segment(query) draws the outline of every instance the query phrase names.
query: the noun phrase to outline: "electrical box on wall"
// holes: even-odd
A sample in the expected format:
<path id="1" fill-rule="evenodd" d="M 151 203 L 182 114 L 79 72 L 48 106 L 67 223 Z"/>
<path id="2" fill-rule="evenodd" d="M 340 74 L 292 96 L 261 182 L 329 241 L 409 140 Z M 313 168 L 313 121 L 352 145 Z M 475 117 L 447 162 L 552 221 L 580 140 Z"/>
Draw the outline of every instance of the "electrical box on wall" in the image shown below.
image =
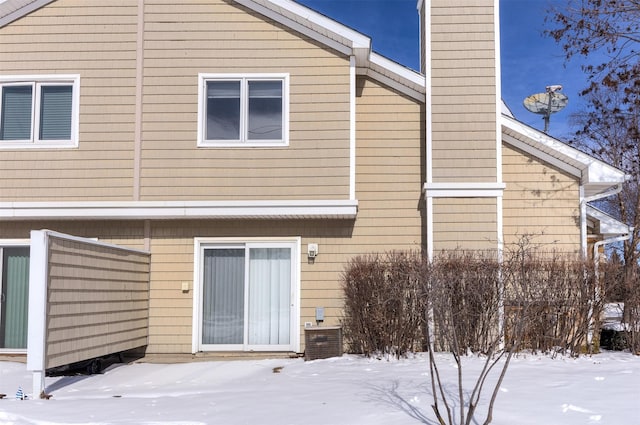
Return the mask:
<path id="1" fill-rule="evenodd" d="M 319 322 L 323 322 L 324 320 L 324 316 L 325 310 L 324 312 L 324 307 L 316 307 L 316 321 Z"/>

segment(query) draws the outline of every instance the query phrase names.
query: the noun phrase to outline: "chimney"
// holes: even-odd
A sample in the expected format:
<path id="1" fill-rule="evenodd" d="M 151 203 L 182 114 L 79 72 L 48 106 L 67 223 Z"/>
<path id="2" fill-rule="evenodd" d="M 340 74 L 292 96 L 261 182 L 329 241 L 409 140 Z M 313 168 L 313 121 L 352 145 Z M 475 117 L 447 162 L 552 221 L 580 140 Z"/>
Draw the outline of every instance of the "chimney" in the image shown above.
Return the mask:
<path id="1" fill-rule="evenodd" d="M 501 176 L 500 81 L 498 0 L 417 0 L 421 26 L 421 66 L 426 78 L 426 138 L 426 181 L 424 186 L 427 203 L 427 241 L 429 252 L 444 249 L 489 249 L 501 247 L 502 231 L 502 185 Z"/>

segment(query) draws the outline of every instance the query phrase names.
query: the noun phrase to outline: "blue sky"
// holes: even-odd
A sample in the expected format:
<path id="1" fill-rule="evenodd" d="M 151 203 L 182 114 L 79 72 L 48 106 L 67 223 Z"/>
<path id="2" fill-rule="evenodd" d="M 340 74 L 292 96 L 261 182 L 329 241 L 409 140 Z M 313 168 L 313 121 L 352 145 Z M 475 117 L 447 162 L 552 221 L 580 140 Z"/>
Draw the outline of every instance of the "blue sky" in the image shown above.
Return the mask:
<path id="1" fill-rule="evenodd" d="M 580 110 L 582 102 L 578 94 L 587 84 L 579 62 L 575 61 L 565 64 L 561 48 L 551 39 L 543 36 L 544 20 L 548 6 L 554 4 L 563 4 L 564 0 L 500 0 L 502 89 L 502 97 L 518 119 L 538 129 L 543 129 L 544 125 L 541 116 L 530 113 L 521 105 L 524 98 L 535 93 L 544 92 L 547 85 L 560 84 L 564 87 L 562 92 L 569 97 L 569 104 L 564 110 L 552 115 L 549 133 L 557 137 L 569 135 L 571 131 L 569 120 L 571 114 Z M 419 69 L 419 24 L 415 0 L 296 0 L 299 2 L 371 37 L 373 50 L 397 62 L 414 69 Z"/>

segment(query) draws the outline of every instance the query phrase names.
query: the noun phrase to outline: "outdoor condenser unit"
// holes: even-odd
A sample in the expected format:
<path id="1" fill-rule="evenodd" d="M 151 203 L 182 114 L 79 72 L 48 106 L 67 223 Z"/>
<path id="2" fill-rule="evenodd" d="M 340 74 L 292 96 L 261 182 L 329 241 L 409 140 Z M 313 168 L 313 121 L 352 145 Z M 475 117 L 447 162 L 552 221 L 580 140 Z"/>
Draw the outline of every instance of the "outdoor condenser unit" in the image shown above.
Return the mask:
<path id="1" fill-rule="evenodd" d="M 309 327 L 305 329 L 305 360 L 311 360 L 342 356 L 343 352 L 342 331 L 341 327 L 325 327 L 320 326 L 316 327 Z"/>

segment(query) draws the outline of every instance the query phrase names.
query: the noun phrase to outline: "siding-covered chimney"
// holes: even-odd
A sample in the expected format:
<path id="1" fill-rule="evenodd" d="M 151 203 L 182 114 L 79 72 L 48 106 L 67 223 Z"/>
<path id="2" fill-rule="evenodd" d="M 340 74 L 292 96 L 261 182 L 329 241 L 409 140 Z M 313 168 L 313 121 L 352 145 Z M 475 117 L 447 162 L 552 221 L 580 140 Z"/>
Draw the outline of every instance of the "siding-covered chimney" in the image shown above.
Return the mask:
<path id="1" fill-rule="evenodd" d="M 501 181 L 500 104 L 499 31 L 498 0 L 418 0 L 421 23 L 421 57 L 422 71 L 426 74 L 427 146 L 425 194 L 427 201 L 427 226 L 429 251 L 458 248 L 471 249 L 500 248 L 502 234 L 501 211 L 503 185 Z"/>

